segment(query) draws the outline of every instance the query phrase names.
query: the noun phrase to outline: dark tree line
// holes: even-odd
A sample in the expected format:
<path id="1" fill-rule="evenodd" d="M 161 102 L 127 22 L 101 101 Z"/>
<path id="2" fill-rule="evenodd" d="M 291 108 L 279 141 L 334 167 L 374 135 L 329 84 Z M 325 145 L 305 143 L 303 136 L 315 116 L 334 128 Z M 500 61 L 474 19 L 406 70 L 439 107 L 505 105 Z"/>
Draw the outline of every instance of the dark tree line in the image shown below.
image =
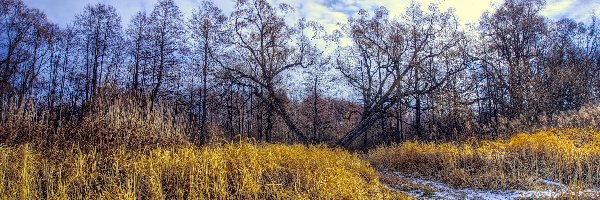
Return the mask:
<path id="1" fill-rule="evenodd" d="M 402 16 L 389 16 L 387 9 L 383 7 L 370 11 L 363 9 L 344 23 L 339 31 L 328 35 L 318 23 L 302 19 L 294 23 L 286 21 L 285 16 L 294 11 L 287 5 L 272 5 L 264 0 L 238 0 L 232 13 L 226 14 L 211 2 L 203 1 L 187 20 L 173 0 L 159 0 L 150 13 L 139 12 L 128 22 L 122 22 L 114 7 L 104 4 L 88 5 L 67 27 L 60 27 L 48 21 L 41 11 L 29 8 L 19 0 L 0 0 L 0 106 L 2 120 L 6 120 L 10 110 L 47 112 L 58 128 L 60 121 L 78 116 L 95 98 L 115 89 L 134 99 L 142 106 L 166 105 L 186 122 L 189 138 L 198 143 L 205 143 L 216 137 L 230 139 L 239 136 L 272 142 L 330 143 L 346 147 L 358 145 L 368 148 L 373 145 L 413 139 L 425 140 L 458 139 L 469 137 L 496 137 L 502 134 L 501 126 L 508 120 L 520 118 L 534 125 L 541 116 L 578 108 L 586 104 L 597 103 L 600 98 L 600 25 L 594 16 L 589 24 L 570 19 L 550 20 L 540 15 L 545 2 L 536 0 L 507 0 L 493 12 L 483 14 L 477 27 L 469 28 L 462 27 L 452 10 L 440 10 L 435 4 L 424 9 L 414 2 Z M 333 90 L 343 91 L 350 98 L 337 98 L 327 92 Z M 336 48 L 332 53 L 323 53 L 323 43 Z M 289 86 L 302 76 L 301 88 Z"/>

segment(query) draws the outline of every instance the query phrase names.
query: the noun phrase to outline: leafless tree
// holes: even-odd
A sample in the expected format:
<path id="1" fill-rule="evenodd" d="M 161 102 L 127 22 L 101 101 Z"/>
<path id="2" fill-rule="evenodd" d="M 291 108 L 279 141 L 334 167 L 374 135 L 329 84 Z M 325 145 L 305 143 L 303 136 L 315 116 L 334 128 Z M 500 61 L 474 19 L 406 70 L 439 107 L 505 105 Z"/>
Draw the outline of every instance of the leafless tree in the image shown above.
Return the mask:
<path id="1" fill-rule="evenodd" d="M 183 15 L 173 0 L 161 0 L 155 5 L 154 9 L 150 15 L 149 22 L 149 35 L 151 43 L 150 47 L 151 61 L 152 87 L 150 93 L 150 100 L 155 103 L 161 95 L 166 95 L 167 91 L 174 91 L 179 89 L 177 82 L 180 77 L 181 69 L 185 62 L 187 50 L 185 42 L 185 37 L 186 29 L 184 25 Z"/>
<path id="2" fill-rule="evenodd" d="M 133 95 L 139 97 L 145 93 L 147 75 L 150 67 L 150 50 L 151 44 L 149 32 L 149 19 L 145 12 L 138 12 L 133 17 L 126 31 L 128 46 L 128 52 L 130 64 L 131 65 L 130 70 L 131 76 L 130 85 Z"/>
<path id="3" fill-rule="evenodd" d="M 352 46 L 338 51 L 345 53 L 338 56 L 338 67 L 351 86 L 361 94 L 363 107 L 360 120 L 337 144 L 347 147 L 358 137 L 363 134 L 378 120 L 382 118 L 386 111 L 402 100 L 412 96 L 414 104 L 415 118 L 413 125 L 419 138 L 425 138 L 421 130 L 421 111 L 424 109 L 421 102 L 423 96 L 443 86 L 449 78 L 464 69 L 463 63 L 445 63 L 442 59 L 458 59 L 463 56 L 462 49 L 463 34 L 458 28 L 458 22 L 451 11 L 440 12 L 435 5 L 429 6 L 430 12 L 427 13 L 421 10 L 419 5 L 413 3 L 402 17 L 403 21 L 389 19 L 387 10 L 383 8 L 378 9 L 371 17 L 367 11 L 360 11 L 358 17 L 349 20 L 349 25 L 345 28 L 346 34 L 353 42 Z"/>
<path id="4" fill-rule="evenodd" d="M 532 0 L 507 0 L 492 14 L 485 13 L 482 17 L 480 27 L 482 36 L 487 48 L 484 50 L 485 54 L 485 71 L 489 73 L 494 78 L 490 81 L 496 86 L 493 90 L 498 94 L 493 96 L 493 101 L 501 105 L 501 109 L 499 113 L 505 116 L 512 117 L 517 116 L 523 112 L 534 112 L 533 106 L 527 98 L 534 96 L 533 87 L 530 87 L 536 72 L 541 71 L 533 69 L 539 56 L 540 42 L 543 35 L 546 31 L 546 25 L 545 20 L 539 13 L 544 5 L 544 1 Z"/>
<path id="5" fill-rule="evenodd" d="M 201 98 L 200 137 L 199 139 L 204 142 L 207 141 L 207 118 L 208 110 L 207 106 L 208 98 L 208 81 L 209 71 L 214 71 L 215 65 L 215 59 L 221 59 L 223 51 L 226 47 L 224 46 L 225 42 L 223 37 L 227 35 L 224 27 L 227 19 L 220 9 L 211 2 L 203 1 L 201 5 L 193 14 L 188 25 L 191 31 L 191 38 L 194 42 L 194 62 L 200 72 L 201 82 L 201 89 L 200 94 Z"/>
<path id="6" fill-rule="evenodd" d="M 303 37 L 303 33 L 296 28 L 287 24 L 282 16 L 290 10 L 290 6 L 283 4 L 274 7 L 264 0 L 251 0 L 249 1 L 237 1 L 236 9 L 231 15 L 233 42 L 233 50 L 232 54 L 238 60 L 232 65 L 220 65 L 225 69 L 229 71 L 232 77 L 242 83 L 247 83 L 247 86 L 252 88 L 252 92 L 266 105 L 266 118 L 267 122 L 265 130 L 266 140 L 270 141 L 272 133 L 274 113 L 280 116 L 288 127 L 301 141 L 308 142 L 308 138 L 297 126 L 286 109 L 281 92 L 283 74 L 295 68 L 308 65 L 311 61 L 306 59 L 306 54 L 310 43 Z"/>
<path id="7" fill-rule="evenodd" d="M 117 13 L 115 8 L 109 5 L 99 4 L 86 6 L 83 12 L 77 16 L 74 25 L 77 38 L 79 42 L 78 46 L 80 59 L 85 68 L 85 96 L 88 101 L 99 92 L 98 89 L 103 84 L 116 81 L 118 71 L 122 61 L 121 50 L 123 40 L 122 36 L 121 19 Z"/>

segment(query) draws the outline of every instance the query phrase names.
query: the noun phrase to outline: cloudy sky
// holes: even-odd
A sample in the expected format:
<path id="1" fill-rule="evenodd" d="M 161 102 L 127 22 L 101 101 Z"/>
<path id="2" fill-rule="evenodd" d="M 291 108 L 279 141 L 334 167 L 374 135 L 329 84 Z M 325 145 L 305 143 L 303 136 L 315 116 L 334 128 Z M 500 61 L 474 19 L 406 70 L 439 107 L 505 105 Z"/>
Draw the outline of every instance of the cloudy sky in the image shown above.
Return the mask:
<path id="1" fill-rule="evenodd" d="M 367 10 L 381 6 L 389 8 L 391 16 L 395 16 L 403 12 L 410 2 L 410 0 L 268 0 L 274 3 L 285 3 L 289 4 L 296 9 L 295 14 L 287 17 L 291 20 L 302 17 L 318 21 L 323 24 L 327 30 L 332 30 L 336 28 L 336 24 L 340 22 L 345 22 L 347 17 L 351 16 L 361 8 L 367 9 Z M 44 10 L 50 20 L 61 25 L 65 25 L 71 22 L 76 14 L 80 13 L 87 4 L 104 3 L 115 6 L 122 17 L 124 25 L 127 25 L 132 15 L 138 11 L 145 11 L 150 12 L 157 0 L 23 0 L 28 6 Z M 542 14 L 550 18 L 556 19 L 567 17 L 586 22 L 590 20 L 591 14 L 600 15 L 600 0 L 547 0 L 547 5 Z M 501 2 L 501 0 L 415 0 L 423 5 L 428 5 L 434 2 L 439 2 L 442 9 L 451 7 L 455 8 L 456 14 L 459 18 L 461 23 L 465 24 L 477 22 L 482 13 L 487 10 L 493 10 L 495 6 Z M 189 16 L 194 8 L 198 6 L 202 0 L 176 0 L 176 1 L 186 16 Z M 212 0 L 226 12 L 230 12 L 234 5 L 233 0 Z"/>
<path id="2" fill-rule="evenodd" d="M 387 7 L 392 17 L 403 13 L 412 0 L 268 0 L 273 3 L 286 3 L 295 8 L 296 12 L 285 17 L 290 23 L 302 17 L 320 22 L 329 33 L 338 28 L 337 24 L 346 22 L 348 17 L 353 15 L 361 8 L 369 10 L 382 6 Z M 151 12 L 157 0 L 23 0 L 28 6 L 43 10 L 51 21 L 63 26 L 72 22 L 76 15 L 80 13 L 87 4 L 103 3 L 113 5 L 122 17 L 122 22 L 124 26 L 128 25 L 130 19 L 136 12 L 141 11 Z M 600 0 L 546 0 L 547 5 L 542 14 L 552 19 L 569 18 L 584 22 L 589 22 L 593 13 L 600 17 Z M 482 13 L 487 10 L 491 11 L 504 0 L 414 0 L 425 6 L 435 2 L 440 3 L 440 8 L 444 10 L 451 7 L 455 9 L 455 13 L 462 24 L 477 23 Z M 193 10 L 200 5 L 201 0 L 175 0 L 186 17 L 190 16 Z M 232 12 L 234 5 L 233 0 L 211 0 L 227 13 Z M 328 89 L 330 94 L 344 98 L 348 97 L 352 94 L 343 89 L 338 83 L 335 90 Z M 299 75 L 292 77 L 295 83 L 302 83 L 303 77 Z M 302 87 L 297 85 L 292 87 Z"/>

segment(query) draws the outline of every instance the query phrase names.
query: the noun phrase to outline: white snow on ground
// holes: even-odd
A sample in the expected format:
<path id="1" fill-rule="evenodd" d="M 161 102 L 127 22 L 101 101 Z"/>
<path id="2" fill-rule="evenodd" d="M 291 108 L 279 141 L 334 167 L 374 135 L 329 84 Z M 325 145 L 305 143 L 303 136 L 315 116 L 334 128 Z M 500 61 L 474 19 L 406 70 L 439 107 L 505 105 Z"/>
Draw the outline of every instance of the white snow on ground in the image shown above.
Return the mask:
<path id="1" fill-rule="evenodd" d="M 423 191 L 417 190 L 404 192 L 411 196 L 420 199 L 455 199 L 459 200 L 466 199 L 497 200 L 520 199 L 535 199 L 556 198 L 567 192 L 567 187 L 559 183 L 548 180 L 540 180 L 542 183 L 560 188 L 555 190 L 528 191 L 524 190 L 501 190 L 493 191 L 489 190 L 455 189 L 443 183 L 406 176 L 398 172 L 383 172 L 389 175 L 392 175 L 401 180 L 405 181 L 409 181 L 417 185 L 426 186 L 433 189 L 433 194 L 425 195 Z M 580 191 L 579 194 L 593 195 L 594 196 L 600 195 L 600 190 L 586 190 L 584 191 Z M 396 189 L 394 185 L 389 185 L 392 189 Z"/>

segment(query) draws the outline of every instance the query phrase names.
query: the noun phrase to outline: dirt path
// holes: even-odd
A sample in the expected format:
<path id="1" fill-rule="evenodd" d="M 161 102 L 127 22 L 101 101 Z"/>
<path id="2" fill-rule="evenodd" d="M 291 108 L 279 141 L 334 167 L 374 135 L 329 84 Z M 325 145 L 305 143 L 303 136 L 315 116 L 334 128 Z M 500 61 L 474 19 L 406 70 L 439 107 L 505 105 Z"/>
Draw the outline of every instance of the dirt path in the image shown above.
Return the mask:
<path id="1" fill-rule="evenodd" d="M 453 188 L 443 183 L 406 176 L 398 172 L 381 172 L 380 175 L 382 182 L 392 189 L 398 191 L 403 192 L 418 199 L 455 199 L 460 200 L 465 199 L 488 200 L 522 199 L 549 199 L 558 198 L 566 194 L 570 195 L 574 195 L 574 192 L 569 192 L 565 186 L 558 183 L 546 180 L 540 180 L 544 183 L 557 189 L 553 190 L 532 191 L 520 190 L 499 190 L 495 191 L 485 190 L 461 189 Z M 600 190 L 587 190 L 579 192 L 579 196 L 583 196 L 592 198 L 596 198 L 600 197 Z"/>

